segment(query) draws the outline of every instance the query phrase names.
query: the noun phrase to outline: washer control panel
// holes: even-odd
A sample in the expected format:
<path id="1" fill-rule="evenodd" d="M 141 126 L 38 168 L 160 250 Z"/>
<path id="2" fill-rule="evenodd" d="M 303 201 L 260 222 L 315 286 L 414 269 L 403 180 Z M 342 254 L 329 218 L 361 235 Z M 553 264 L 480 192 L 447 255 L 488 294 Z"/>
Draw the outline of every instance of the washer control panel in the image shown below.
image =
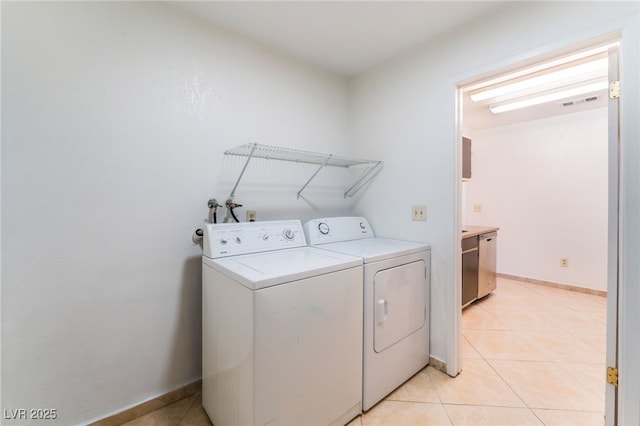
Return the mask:
<path id="1" fill-rule="evenodd" d="M 306 246 L 306 241 L 301 222 L 297 220 L 285 220 L 283 221 L 271 221 L 213 224 L 207 223 L 204 228 L 203 249 L 204 256 L 211 258 L 217 258 L 245 254 L 255 253 Z"/>
<path id="2" fill-rule="evenodd" d="M 312 219 L 304 224 L 304 230 L 306 238 L 310 245 L 330 243 L 354 240 L 366 238 L 373 238 L 374 235 L 367 219 L 363 217 L 332 217 L 326 218 Z"/>

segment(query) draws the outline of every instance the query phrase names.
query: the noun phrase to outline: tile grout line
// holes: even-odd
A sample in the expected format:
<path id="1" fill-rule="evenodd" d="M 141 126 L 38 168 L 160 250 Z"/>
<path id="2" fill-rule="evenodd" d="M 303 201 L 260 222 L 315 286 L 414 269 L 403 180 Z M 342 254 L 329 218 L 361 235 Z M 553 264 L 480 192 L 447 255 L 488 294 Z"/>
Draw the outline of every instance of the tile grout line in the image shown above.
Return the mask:
<path id="1" fill-rule="evenodd" d="M 187 409 L 184 414 L 179 421 L 178 420 L 177 426 L 180 426 L 191 410 L 194 406 L 195 404 L 198 400 L 198 395 L 200 394 L 195 394 L 191 396 L 195 396 L 194 400 L 191 403 Z"/>
<path id="2" fill-rule="evenodd" d="M 527 408 L 533 413 L 532 409 L 524 400 L 520 395 L 500 374 L 489 361 L 488 359 L 484 358 L 485 357 L 481 354 L 480 354 L 482 358 L 500 379 L 518 398 L 523 404 L 523 405 Z"/>
<path id="3" fill-rule="evenodd" d="M 533 415 L 544 425 L 544 423 L 541 418 L 540 420 L 533 410 L 522 397 L 505 379 L 494 367 L 477 348 L 474 347 L 481 357 L 500 379 L 518 398 L 523 404 L 531 413 Z M 489 313 L 486 310 L 484 311 Z"/>
<path id="4" fill-rule="evenodd" d="M 453 426 L 454 424 L 453 420 L 443 401 L 441 396 L 433 382 L 429 374 L 425 372 L 426 376 L 429 383 L 431 387 L 434 391 L 436 395 L 437 396 L 441 406 L 447 416 L 448 420 L 449 418 L 449 423 Z"/>
<path id="5" fill-rule="evenodd" d="M 542 418 L 537 415 L 533 408 L 528 405 L 523 399 L 509 384 L 500 374 L 483 354 L 467 339 L 469 343 L 489 365 L 509 388 L 511 389 L 539 421 L 545 424 Z M 588 311 L 582 310 L 575 306 L 571 306 L 567 303 L 562 302 L 562 312 L 573 313 L 573 312 L 580 313 L 584 313 L 588 315 Z M 573 338 L 579 341 L 585 345 L 599 352 L 601 352 L 581 339 L 572 332 L 563 327 L 561 330 L 564 334 Z M 554 359 L 550 359 L 545 362 L 551 362 L 556 368 L 560 368 L 561 361 Z M 591 411 L 579 410 L 570 410 L 566 409 L 560 411 L 585 412 L 589 412 Z M 548 353 L 544 352 L 545 358 L 551 358 Z M 575 377 L 567 372 L 565 372 L 568 377 Z M 595 364 L 599 365 L 600 363 L 585 363 L 588 364 Z M 590 389 L 590 393 L 594 394 L 594 392 Z M 518 330 L 514 330 L 513 331 L 518 332 Z"/>

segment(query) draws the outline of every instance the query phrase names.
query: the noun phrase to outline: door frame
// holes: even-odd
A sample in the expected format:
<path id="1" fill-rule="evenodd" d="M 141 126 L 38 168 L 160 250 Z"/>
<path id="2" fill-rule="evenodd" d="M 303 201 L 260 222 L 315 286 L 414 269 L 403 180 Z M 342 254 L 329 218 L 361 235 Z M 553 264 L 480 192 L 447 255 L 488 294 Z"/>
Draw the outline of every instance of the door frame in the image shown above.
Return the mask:
<path id="1" fill-rule="evenodd" d="M 608 98 L 608 237 L 608 256 L 607 261 L 608 265 L 607 284 L 607 323 L 606 366 L 618 369 L 618 342 L 619 336 L 618 332 L 619 312 L 619 271 L 620 225 L 619 221 L 620 213 L 620 137 L 619 126 L 620 122 L 619 109 L 619 99 L 614 99 Z M 606 383 L 605 400 L 605 426 L 612 426 L 618 424 L 618 411 L 617 402 L 618 391 L 616 386 Z M 609 49 L 609 82 L 620 79 L 619 72 L 619 47 Z"/>
<path id="2" fill-rule="evenodd" d="M 504 63 L 491 68 L 491 71 L 478 72 L 472 77 L 458 80 L 455 84 L 455 180 L 454 199 L 455 217 L 454 236 L 455 258 L 454 256 L 455 282 L 453 293 L 454 311 L 452 328 L 454 332 L 454 337 L 448 347 L 450 356 L 447 365 L 447 373 L 454 377 L 462 371 L 461 362 L 461 341 L 462 337 L 461 316 L 461 298 L 462 268 L 460 237 L 462 229 L 462 150 L 463 122 L 463 88 L 479 80 L 508 69 L 512 69 L 521 63 L 529 62 L 536 57 L 542 60 L 549 56 L 607 42 L 622 41 L 623 37 L 620 30 L 588 39 L 560 48 L 549 48 L 542 54 L 538 53 L 525 58 L 515 58 L 506 65 Z M 609 101 L 607 107 L 609 119 L 608 142 L 608 220 L 607 328 L 606 365 L 617 367 L 618 351 L 619 346 L 618 333 L 619 321 L 621 317 L 619 302 L 619 279 L 621 246 L 620 242 L 621 214 L 619 206 L 621 181 L 620 170 L 622 159 L 620 145 L 619 125 L 613 127 L 611 123 L 619 124 L 620 120 L 618 101 Z M 605 399 L 605 426 L 618 425 L 618 392 L 616 387 L 607 383 Z M 610 61 L 615 60 L 615 79 L 619 80 L 618 70 L 619 64 L 619 48 L 614 48 L 615 52 L 609 54 Z M 614 65 L 610 63 L 609 73 L 611 82 Z"/>

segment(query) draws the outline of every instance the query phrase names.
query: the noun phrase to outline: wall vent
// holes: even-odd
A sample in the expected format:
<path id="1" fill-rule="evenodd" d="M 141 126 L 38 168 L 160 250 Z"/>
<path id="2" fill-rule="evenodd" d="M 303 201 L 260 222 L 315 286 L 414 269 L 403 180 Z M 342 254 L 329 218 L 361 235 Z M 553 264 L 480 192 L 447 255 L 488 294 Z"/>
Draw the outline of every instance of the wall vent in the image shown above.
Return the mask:
<path id="1" fill-rule="evenodd" d="M 567 107 L 587 102 L 592 102 L 597 100 L 599 98 L 596 96 L 590 96 L 590 97 L 578 99 L 573 100 L 564 102 L 562 104 L 563 107 Z"/>

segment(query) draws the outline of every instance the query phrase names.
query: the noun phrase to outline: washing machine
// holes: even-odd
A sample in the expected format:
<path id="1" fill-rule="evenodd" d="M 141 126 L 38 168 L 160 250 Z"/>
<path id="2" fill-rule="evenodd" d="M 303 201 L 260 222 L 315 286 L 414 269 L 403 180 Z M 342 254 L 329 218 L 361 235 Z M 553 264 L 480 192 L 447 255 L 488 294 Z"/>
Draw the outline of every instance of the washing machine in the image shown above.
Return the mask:
<path id="1" fill-rule="evenodd" d="M 362 217 L 334 217 L 310 220 L 304 224 L 304 230 L 310 245 L 335 252 L 360 257 L 364 263 L 362 283 L 364 292 L 363 363 L 363 411 L 367 410 L 427 365 L 429 361 L 430 249 L 426 244 L 376 237 L 367 219 Z"/>
<path id="2" fill-rule="evenodd" d="M 207 224 L 204 228 L 202 268 L 202 366 L 203 370 L 202 401 L 205 411 L 215 425 L 343 425 L 361 413 L 363 291 L 361 283 L 363 263 L 361 258 L 308 246 L 300 220 Z"/>

